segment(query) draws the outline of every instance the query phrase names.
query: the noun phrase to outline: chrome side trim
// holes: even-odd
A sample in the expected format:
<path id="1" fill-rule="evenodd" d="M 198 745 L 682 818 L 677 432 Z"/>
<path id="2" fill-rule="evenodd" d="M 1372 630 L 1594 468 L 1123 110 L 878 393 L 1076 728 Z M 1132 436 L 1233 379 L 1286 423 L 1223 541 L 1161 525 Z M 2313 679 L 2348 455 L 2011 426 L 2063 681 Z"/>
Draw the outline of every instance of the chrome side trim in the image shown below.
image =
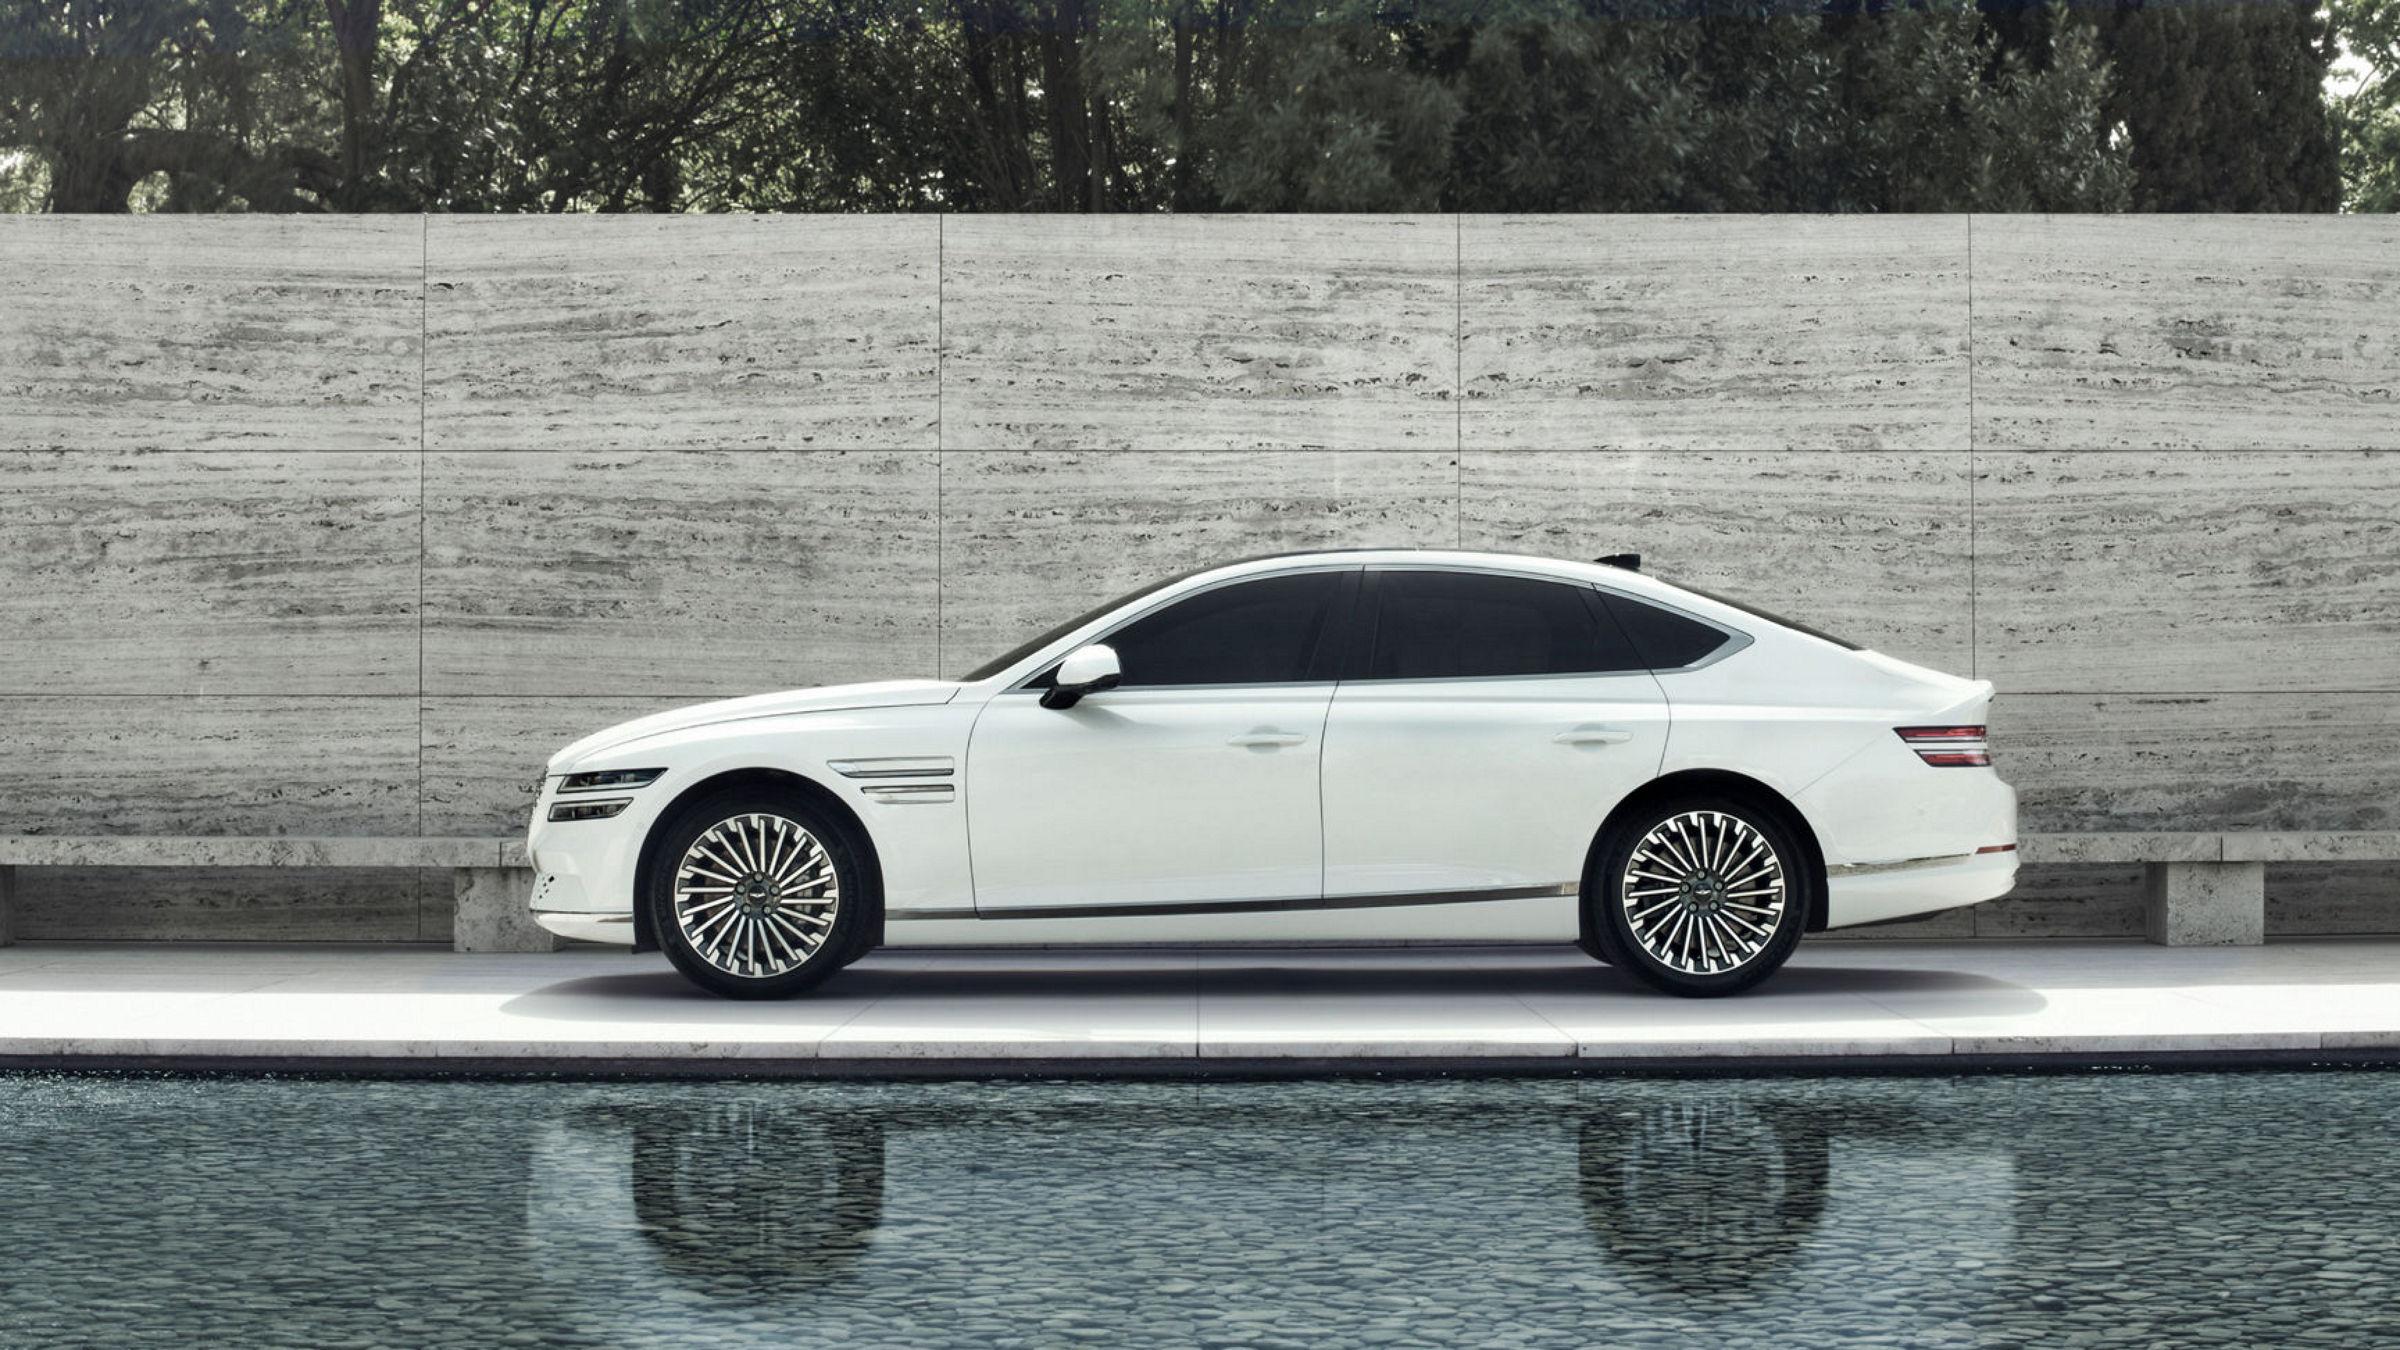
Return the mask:
<path id="1" fill-rule="evenodd" d="M 850 778 L 869 779 L 911 777 L 949 777 L 955 773 L 954 757 L 944 756 L 905 756 L 844 759 L 827 761 L 827 766 L 837 773 Z"/>
<path id="2" fill-rule="evenodd" d="M 970 914 L 957 910 L 887 910 L 884 918 L 894 921 L 943 918 L 1018 919 L 1130 917 L 1296 911 L 1464 903 L 1570 896 L 1580 893 L 1579 883 L 1564 882 L 1555 884 L 1452 891 L 1139 904 L 983 909 Z"/>
<path id="3" fill-rule="evenodd" d="M 624 914 L 578 911 L 534 909 L 530 913 L 538 917 L 547 915 L 602 924 L 622 924 L 630 926 L 635 920 L 631 913 Z"/>
<path id="4" fill-rule="evenodd" d="M 934 784 L 868 784 L 860 790 L 872 800 L 889 803 L 946 803 L 954 800 L 956 790 L 951 783 Z"/>
<path id="5" fill-rule="evenodd" d="M 1867 875 L 1949 864 L 1971 859 L 1976 856 L 1973 852 L 1885 862 L 1832 865 L 1825 867 L 1829 879 Z"/>

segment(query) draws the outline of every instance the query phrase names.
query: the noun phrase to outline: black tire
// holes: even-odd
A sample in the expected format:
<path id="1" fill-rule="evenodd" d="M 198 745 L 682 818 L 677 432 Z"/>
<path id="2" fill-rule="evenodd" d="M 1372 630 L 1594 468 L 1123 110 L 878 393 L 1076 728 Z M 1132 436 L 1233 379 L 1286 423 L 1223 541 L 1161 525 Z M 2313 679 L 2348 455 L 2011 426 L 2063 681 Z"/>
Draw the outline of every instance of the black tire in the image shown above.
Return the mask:
<path id="1" fill-rule="evenodd" d="M 682 975 L 715 994 L 738 999 L 782 999 L 810 989 L 848 963 L 863 945 L 879 901 L 877 878 L 843 823 L 795 792 L 739 787 L 692 803 L 663 823 L 645 895 L 658 944 Z"/>
<path id="2" fill-rule="evenodd" d="M 1711 795 L 1663 801 L 1622 821 L 1602 840 L 1583 890 L 1591 934 L 1603 960 L 1664 992 L 1686 997 L 1722 997 L 1751 988 L 1782 966 L 1800 941 L 1818 884 L 1798 840 L 1778 816 L 1741 801 Z"/>

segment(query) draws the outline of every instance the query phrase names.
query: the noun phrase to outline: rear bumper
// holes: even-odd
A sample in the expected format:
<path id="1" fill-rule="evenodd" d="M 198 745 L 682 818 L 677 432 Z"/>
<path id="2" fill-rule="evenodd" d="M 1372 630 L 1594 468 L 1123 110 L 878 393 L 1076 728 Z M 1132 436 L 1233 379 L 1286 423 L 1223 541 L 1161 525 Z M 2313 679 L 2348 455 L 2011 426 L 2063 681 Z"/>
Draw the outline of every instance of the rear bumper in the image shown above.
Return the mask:
<path id="1" fill-rule="evenodd" d="M 1828 868 L 1828 930 L 1926 914 L 2006 896 L 2015 883 L 2019 856 L 2013 848 L 2004 852 L 1967 854 L 1894 863 Z"/>

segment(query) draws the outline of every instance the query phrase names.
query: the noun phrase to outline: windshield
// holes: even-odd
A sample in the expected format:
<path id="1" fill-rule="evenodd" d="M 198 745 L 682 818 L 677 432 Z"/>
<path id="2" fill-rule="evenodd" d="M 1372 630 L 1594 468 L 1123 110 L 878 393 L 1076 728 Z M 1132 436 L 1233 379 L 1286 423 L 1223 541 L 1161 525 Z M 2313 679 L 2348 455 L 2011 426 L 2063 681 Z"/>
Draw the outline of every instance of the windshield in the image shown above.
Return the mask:
<path id="1" fill-rule="evenodd" d="M 1061 638 L 1115 610 L 1223 565 L 1216 564 L 1167 578 L 1110 600 L 1060 624 L 961 677 L 962 682 L 970 683 L 995 676 Z"/>

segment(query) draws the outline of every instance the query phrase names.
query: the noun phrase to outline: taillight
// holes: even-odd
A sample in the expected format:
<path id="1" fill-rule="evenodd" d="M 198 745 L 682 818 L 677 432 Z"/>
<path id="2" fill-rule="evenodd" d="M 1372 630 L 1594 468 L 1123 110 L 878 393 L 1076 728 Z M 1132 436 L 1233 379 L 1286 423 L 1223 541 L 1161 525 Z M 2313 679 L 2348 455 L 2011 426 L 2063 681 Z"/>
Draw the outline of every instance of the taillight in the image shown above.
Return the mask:
<path id="1" fill-rule="evenodd" d="M 1897 727 L 1897 733 L 1925 763 L 1938 767 L 1965 767 L 1988 766 L 1990 761 L 1985 725 Z"/>

